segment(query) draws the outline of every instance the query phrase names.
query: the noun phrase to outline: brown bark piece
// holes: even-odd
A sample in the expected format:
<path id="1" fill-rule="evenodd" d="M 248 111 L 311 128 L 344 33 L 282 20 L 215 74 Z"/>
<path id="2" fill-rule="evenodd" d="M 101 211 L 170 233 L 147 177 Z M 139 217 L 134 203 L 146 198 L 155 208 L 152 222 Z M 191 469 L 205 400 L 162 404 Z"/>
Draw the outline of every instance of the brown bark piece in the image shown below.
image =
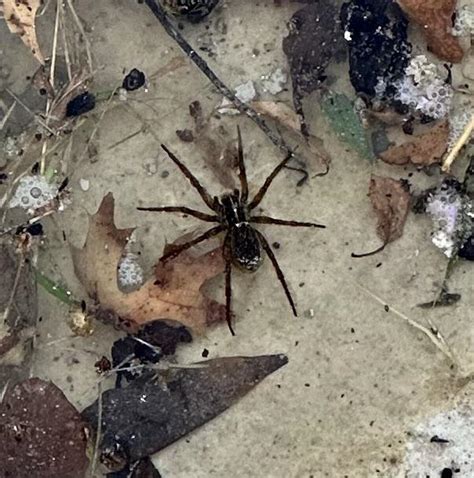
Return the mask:
<path id="1" fill-rule="evenodd" d="M 453 24 L 452 19 L 456 6 L 456 0 L 397 0 L 400 6 L 410 19 L 421 27 L 426 38 L 429 47 L 439 58 L 450 62 L 457 63 L 461 62 L 464 53 L 457 38 L 452 35 L 451 31 Z"/>

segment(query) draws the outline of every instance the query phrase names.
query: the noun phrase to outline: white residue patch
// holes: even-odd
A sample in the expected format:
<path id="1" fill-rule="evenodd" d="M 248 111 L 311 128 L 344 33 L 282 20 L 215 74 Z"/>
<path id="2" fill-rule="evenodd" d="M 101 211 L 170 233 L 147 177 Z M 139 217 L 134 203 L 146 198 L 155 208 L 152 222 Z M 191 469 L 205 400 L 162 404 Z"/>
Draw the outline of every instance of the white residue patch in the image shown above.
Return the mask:
<path id="1" fill-rule="evenodd" d="M 262 78 L 262 86 L 265 91 L 273 95 L 276 95 L 281 92 L 284 88 L 288 80 L 288 75 L 281 69 L 283 68 L 279 68 L 275 70 L 275 71 L 268 75 L 264 75 Z"/>
<path id="2" fill-rule="evenodd" d="M 437 119 L 445 117 L 449 112 L 453 95 L 453 90 L 439 74 L 437 66 L 429 62 L 425 55 L 418 55 L 411 59 L 410 63 L 405 71 L 405 76 L 393 84 L 397 90 L 394 98 L 404 104 L 410 107 L 413 111 L 417 111 L 433 118 Z"/>
<path id="3" fill-rule="evenodd" d="M 26 209 L 29 213 L 33 213 L 35 210 L 45 206 L 53 200 L 57 194 L 57 185 L 48 183 L 48 182 L 44 176 L 34 176 L 32 175 L 21 178 L 14 195 L 10 200 L 8 204 L 8 208 L 19 207 Z"/>
<path id="4" fill-rule="evenodd" d="M 244 103 L 248 103 L 254 99 L 257 95 L 254 84 L 251 80 L 247 81 L 247 82 L 240 85 L 235 88 L 235 94 L 238 99 Z M 232 104 L 227 98 L 223 98 L 222 102 L 218 110 L 222 114 L 239 114 L 238 110 L 235 109 Z"/>
<path id="5" fill-rule="evenodd" d="M 461 404 L 452 409 L 433 416 L 423 423 L 419 424 L 411 433 L 411 437 L 406 446 L 406 451 L 404 471 L 404 477 L 411 478 L 440 477 L 443 469 L 450 469 L 453 473 L 453 478 L 474 477 L 474 462 L 473 458 L 474 442 L 474 414 L 472 408 L 469 404 Z"/>
<path id="6" fill-rule="evenodd" d="M 431 216 L 434 226 L 434 230 L 432 234 L 432 241 L 447 257 L 451 258 L 456 251 L 456 248 L 464 243 L 473 233 L 473 229 L 474 209 L 469 197 L 460 193 L 454 184 L 448 180 L 441 184 L 434 192 L 430 194 L 427 201 L 426 212 Z"/>
<path id="7" fill-rule="evenodd" d="M 138 289 L 144 283 L 144 274 L 137 255 L 127 251 L 122 257 L 119 263 L 117 273 L 117 277 L 119 289 L 125 292 L 129 292 Z"/>

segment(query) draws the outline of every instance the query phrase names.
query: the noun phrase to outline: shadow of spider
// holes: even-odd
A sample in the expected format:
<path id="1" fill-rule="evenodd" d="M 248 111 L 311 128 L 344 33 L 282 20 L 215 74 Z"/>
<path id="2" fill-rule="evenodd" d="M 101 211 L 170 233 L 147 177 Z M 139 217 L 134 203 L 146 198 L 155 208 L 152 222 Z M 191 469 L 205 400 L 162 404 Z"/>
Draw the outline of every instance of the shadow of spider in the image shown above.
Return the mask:
<path id="1" fill-rule="evenodd" d="M 238 156 L 239 176 L 241 188 L 224 194 L 220 197 L 212 197 L 199 181 L 177 157 L 164 144 L 160 145 L 197 191 L 206 205 L 214 214 L 206 213 L 182 206 L 148 207 L 137 207 L 141 211 L 169 212 L 186 214 L 207 222 L 213 222 L 218 224 L 197 237 L 185 243 L 173 246 L 161 257 L 160 261 L 164 262 L 175 258 L 181 253 L 191 247 L 224 232 L 223 253 L 225 264 L 226 320 L 232 335 L 235 335 L 231 320 L 231 305 L 232 293 L 231 282 L 232 264 L 250 273 L 256 271 L 261 264 L 263 258 L 262 249 L 268 256 L 283 288 L 294 315 L 297 316 L 296 307 L 286 282 L 284 275 L 268 242 L 262 233 L 253 227 L 253 224 L 269 224 L 294 227 L 306 227 L 325 228 L 324 225 L 313 223 L 279 219 L 267 216 L 255 216 L 251 213 L 261 202 L 274 179 L 293 156 L 289 155 L 279 163 L 267 178 L 253 199 L 249 200 L 249 195 L 240 128 L 238 126 Z"/>

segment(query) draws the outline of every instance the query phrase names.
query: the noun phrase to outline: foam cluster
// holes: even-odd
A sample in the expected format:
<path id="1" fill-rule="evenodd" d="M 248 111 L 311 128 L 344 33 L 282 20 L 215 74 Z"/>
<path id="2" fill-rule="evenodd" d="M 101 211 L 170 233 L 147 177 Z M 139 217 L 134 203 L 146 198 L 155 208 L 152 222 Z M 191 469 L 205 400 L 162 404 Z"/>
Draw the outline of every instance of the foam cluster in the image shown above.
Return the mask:
<path id="1" fill-rule="evenodd" d="M 449 112 L 453 95 L 452 89 L 440 76 L 436 65 L 430 63 L 424 55 L 419 55 L 412 58 L 409 64 L 405 70 L 405 76 L 394 83 L 396 92 L 393 98 L 410 107 L 413 111 L 421 113 L 435 119 L 439 119 L 445 117 Z"/>
<path id="2" fill-rule="evenodd" d="M 144 274 L 137 255 L 130 252 L 126 252 L 119 262 L 117 274 L 118 285 L 121 290 L 128 291 L 137 289 L 144 283 Z"/>
<path id="3" fill-rule="evenodd" d="M 10 200 L 8 204 L 9 208 L 20 207 L 27 210 L 31 213 L 40 208 L 45 206 L 53 200 L 57 194 L 57 188 L 56 184 L 50 184 L 44 176 L 29 175 L 20 179 L 19 183 L 14 195 Z"/>
<path id="4" fill-rule="evenodd" d="M 431 216 L 434 226 L 434 230 L 432 236 L 432 241 L 437 247 L 441 249 L 446 256 L 450 258 L 457 253 L 458 248 L 464 244 L 474 231 L 473 221 L 474 217 L 474 211 L 472 203 L 468 196 L 460 193 L 460 185 L 456 180 L 446 180 L 427 197 L 426 212 Z"/>
<path id="5" fill-rule="evenodd" d="M 456 17 L 454 25 L 452 32 L 454 36 L 459 36 L 474 35 L 474 5 L 465 5 L 456 12 Z"/>

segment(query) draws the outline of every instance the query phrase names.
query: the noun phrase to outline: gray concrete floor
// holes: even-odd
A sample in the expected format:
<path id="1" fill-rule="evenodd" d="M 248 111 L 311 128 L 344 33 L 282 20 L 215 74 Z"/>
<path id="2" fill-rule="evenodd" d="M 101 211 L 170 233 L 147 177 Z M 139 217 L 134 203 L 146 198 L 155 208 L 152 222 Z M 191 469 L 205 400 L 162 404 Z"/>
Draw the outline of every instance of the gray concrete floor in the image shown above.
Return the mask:
<path id="1" fill-rule="evenodd" d="M 332 160 L 331 173 L 297 188 L 297 175 L 285 170 L 275 182 L 262 205 L 264 212 L 282 217 L 321 221 L 327 230 L 289 230 L 270 226 L 261 228 L 270 242 L 279 241 L 278 258 L 292 289 L 301 316 L 294 319 L 268 260 L 255 275 L 236 275 L 234 293 L 237 337 L 231 337 L 225 326 L 213 328 L 177 353 L 179 362 L 199 361 L 204 347 L 210 350 L 210 357 L 286 352 L 290 361 L 222 416 L 156 455 L 156 463 L 165 478 L 243 477 L 266 478 L 440 476 L 441 468 L 461 459 L 459 451 L 420 450 L 413 443 L 414 437 L 430 439 L 430 418 L 451 409 L 461 398 L 466 402 L 464 416 L 472 416 L 472 396 L 467 377 L 474 372 L 472 264 L 459 264 L 451 281 L 451 290 L 463 294 L 456 306 L 425 311 L 415 305 L 432 299 L 444 274 L 446 259 L 429 241 L 430 224 L 427 218 L 410 215 L 402 237 L 377 256 L 357 260 L 350 257 L 352 251 L 370 250 L 380 244 L 375 232 L 376 219 L 366 194 L 371 172 L 405 178 L 413 171 L 412 182 L 424 187 L 438 180 L 411 169 L 364 162 L 337 140 L 319 111 L 316 96 L 304 103 L 313 132 L 322 138 Z M 116 197 L 116 222 L 119 227 L 137 227 L 137 244 L 148 272 L 161 254 L 164 243 L 202 226 L 191 219 L 136 213 L 136 205 L 184 204 L 200 208 L 199 198 L 160 149 L 158 141 L 170 145 L 215 195 L 224 190 L 204 162 L 202 151 L 177 139 L 175 130 L 191 126 L 187 104 L 198 99 L 208 114 L 222 101 L 219 94 L 187 59 L 181 67 L 152 81 L 147 92 L 137 93 L 129 104 L 148 120 L 155 134 L 142 133 L 115 147 L 110 147 L 142 126 L 123 106 L 115 106 L 102 118 L 94 143 L 98 156 L 81 158 L 90 126 L 77 131 L 68 171 L 71 175 L 72 205 L 46 224 L 47 232 L 38 262 L 47 274 L 63 281 L 78 298 L 84 293 L 72 270 L 69 244 L 82 247 L 89 217 L 109 190 Z M 185 26 L 183 33 L 194 46 L 209 46 L 215 54 L 208 64 L 232 88 L 250 79 L 259 87 L 262 76 L 287 65 L 281 47 L 287 21 L 299 5 L 287 2 L 278 8 L 270 0 L 257 2 L 226 1 L 203 25 Z M 102 1 L 84 0 L 75 3 L 91 42 L 97 71 L 93 88 L 104 91 L 117 83 L 125 71 L 136 67 L 151 75 L 183 55 L 144 6 L 129 0 Z M 91 338 L 74 337 L 68 325 L 68 309 L 41 290 L 42 321 L 34 372 L 55 382 L 79 408 L 84 406 L 97 396 L 94 362 L 109 350 L 119 333 L 98 323 Z M 251 190 L 255 190 L 282 156 L 248 118 L 236 116 L 220 120 L 233 135 L 237 124 L 241 125 Z M 20 95 L 28 86 L 24 78 L 36 68 L 19 40 L 9 35 L 3 23 L 0 28 L 2 66 L 10 71 L 4 82 Z M 407 323 L 406 317 L 428 327 L 437 326 L 458 360 L 456 368 L 422 332 Z M 472 439 L 461 420 L 458 428 L 449 431 L 452 440 L 471 440 L 457 476 L 474 476 Z M 340 78 L 333 87 L 351 94 L 346 64 L 333 68 Z M 219 277 L 208 287 L 212 297 L 224 301 L 223 280 Z M 40 29 L 47 39 L 52 29 L 51 14 L 41 19 Z M 445 462 L 412 459 L 413 448 L 424 456 L 444 456 Z M 292 104 L 289 92 L 282 92 L 277 99 Z M 89 191 L 80 189 L 79 179 L 90 180 Z M 318 164 L 309 162 L 311 176 L 318 171 Z M 61 230 L 66 232 L 68 243 L 63 242 Z"/>

